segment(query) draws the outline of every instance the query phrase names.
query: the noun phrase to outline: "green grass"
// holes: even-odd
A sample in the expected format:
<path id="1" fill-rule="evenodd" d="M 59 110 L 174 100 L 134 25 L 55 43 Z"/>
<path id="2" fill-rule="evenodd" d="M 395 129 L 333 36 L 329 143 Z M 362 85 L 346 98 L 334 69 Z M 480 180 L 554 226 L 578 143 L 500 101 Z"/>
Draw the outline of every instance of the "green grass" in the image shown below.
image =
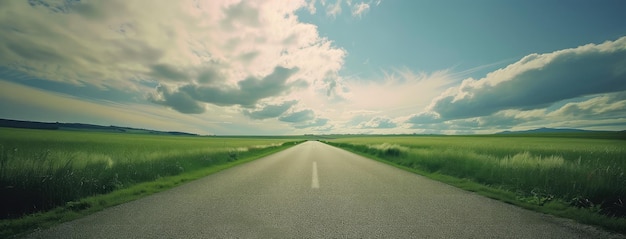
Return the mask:
<path id="1" fill-rule="evenodd" d="M 161 136 L 137 134 L 32 130 L 0 128 L 0 220 L 0 237 L 5 237 L 40 227 L 45 227 L 69 220 L 115 205 L 166 189 L 229 167 L 252 160 L 295 144 L 296 138 L 292 137 L 273 138 L 269 137 L 248 138 L 244 137 L 217 137 Z"/>
<path id="2" fill-rule="evenodd" d="M 585 223 L 600 225 L 616 231 L 626 232 L 626 141 L 615 139 L 586 139 L 578 136 L 567 138 L 530 136 L 525 137 L 481 136 L 400 136 L 344 137 L 331 140 L 328 143 L 381 160 L 453 185 L 510 203 L 532 209 L 578 220 Z"/>

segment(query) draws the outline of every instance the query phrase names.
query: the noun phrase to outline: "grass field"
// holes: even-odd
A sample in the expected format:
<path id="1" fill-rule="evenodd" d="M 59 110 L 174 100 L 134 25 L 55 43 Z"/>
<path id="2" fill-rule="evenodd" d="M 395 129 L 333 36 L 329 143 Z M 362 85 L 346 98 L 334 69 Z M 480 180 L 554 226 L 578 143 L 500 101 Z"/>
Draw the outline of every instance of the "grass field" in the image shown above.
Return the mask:
<path id="1" fill-rule="evenodd" d="M 104 208 L 169 188 L 214 172 L 279 150 L 295 143 L 304 137 L 210 137 L 34 130 L 0 128 L 0 237 L 9 236 L 76 218 Z M 583 134 L 570 134 L 469 136 L 356 136 L 328 137 L 328 143 L 381 160 L 448 183 L 511 203 L 556 214 L 626 233 L 626 209 L 624 203 L 626 199 L 626 141 L 619 135 L 595 134 L 587 137 Z"/>
<path id="2" fill-rule="evenodd" d="M 564 210 L 568 207 L 584 209 L 602 215 L 603 219 L 588 221 L 584 217 L 580 220 L 597 224 L 606 224 L 601 221 L 607 218 L 620 218 L 622 225 L 604 225 L 613 229 L 625 226 L 626 212 L 626 140 L 594 135 L 594 139 L 588 139 L 579 134 L 569 136 L 565 135 L 544 137 L 540 135 L 512 136 L 390 136 L 342 137 L 328 141 L 330 144 L 367 155 L 438 178 L 455 178 L 457 185 L 472 182 L 485 186 L 487 191 L 496 192 L 495 198 L 510 197 L 504 201 L 539 207 L 552 207 Z"/>
<path id="3" fill-rule="evenodd" d="M 294 138 L 244 138 L 172 136 L 158 136 L 146 134 L 132 134 L 35 130 L 0 128 L 0 196 L 2 203 L 0 207 L 0 219 L 16 218 L 27 214 L 49 210 L 59 206 L 80 208 L 88 205 L 74 203 L 79 199 L 95 195 L 104 194 L 145 182 L 153 181 L 165 177 L 189 173 L 205 168 L 225 164 L 257 155 L 280 146 L 288 141 L 295 142 Z"/>

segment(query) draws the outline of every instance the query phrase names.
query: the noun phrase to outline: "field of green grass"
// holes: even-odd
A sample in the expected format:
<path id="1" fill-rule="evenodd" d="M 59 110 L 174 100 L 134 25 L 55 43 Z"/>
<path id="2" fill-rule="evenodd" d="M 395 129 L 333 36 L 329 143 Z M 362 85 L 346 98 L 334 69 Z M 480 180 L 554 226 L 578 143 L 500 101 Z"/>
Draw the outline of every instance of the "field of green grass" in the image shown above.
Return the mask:
<path id="1" fill-rule="evenodd" d="M 169 188 L 186 181 L 195 179 L 224 168 L 248 161 L 292 145 L 303 137 L 212 137 L 60 131 L 0 128 L 0 232 L 0 238 L 65 221 L 117 204 Z M 345 136 L 328 139 L 327 143 L 369 156 L 451 184 L 517 205 L 570 218 L 626 233 L 626 141 L 621 136 L 592 134 L 588 139 L 583 134 L 539 135 L 452 136 Z"/>
<path id="2" fill-rule="evenodd" d="M 565 135 L 558 137 L 544 137 L 540 135 L 512 136 L 377 136 L 341 137 L 328 141 L 327 143 L 391 163 L 434 178 L 474 191 L 483 191 L 483 194 L 512 203 L 546 211 L 554 210 L 567 211 L 573 208 L 589 211 L 600 216 L 595 219 L 588 218 L 596 216 L 567 216 L 587 223 L 600 224 L 609 228 L 618 230 L 626 225 L 626 140 L 609 137 L 605 139 L 594 134 L 594 139 L 589 139 L 577 134 L 570 138 Z"/>
<path id="3" fill-rule="evenodd" d="M 167 136 L 159 135 L 38 130 L 0 128 L 0 219 L 5 222 L 33 213 L 48 211 L 58 207 L 74 210 L 82 210 L 95 205 L 79 201 L 85 198 L 112 193 L 122 189 L 135 187 L 133 194 L 141 194 L 149 189 L 137 188 L 136 185 L 171 178 L 181 181 L 189 180 L 179 175 L 194 174 L 196 178 L 201 176 L 194 172 L 229 164 L 256 157 L 294 144 L 298 139 L 286 137 L 261 137 L 255 138 L 231 137 Z"/>

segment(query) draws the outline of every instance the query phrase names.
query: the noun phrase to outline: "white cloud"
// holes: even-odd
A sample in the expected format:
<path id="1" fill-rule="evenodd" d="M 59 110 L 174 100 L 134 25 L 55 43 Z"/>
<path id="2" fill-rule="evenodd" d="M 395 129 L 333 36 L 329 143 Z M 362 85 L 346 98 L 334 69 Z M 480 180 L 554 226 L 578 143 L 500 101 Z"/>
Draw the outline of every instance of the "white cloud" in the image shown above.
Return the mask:
<path id="1" fill-rule="evenodd" d="M 307 10 L 308 9 L 310 14 L 315 14 L 316 12 L 316 0 L 310 0 L 307 6 Z"/>
<path id="2" fill-rule="evenodd" d="M 345 96 L 351 103 L 352 108 L 379 111 L 385 111 L 392 117 L 399 116 L 420 109 L 424 109 L 431 101 L 435 97 L 445 90 L 445 87 L 454 81 L 447 70 L 438 71 L 429 74 L 422 72 L 416 73 L 406 68 L 400 68 L 386 73 L 383 79 L 370 81 L 359 79 L 347 80 L 343 83 L 348 90 Z"/>
<path id="3" fill-rule="evenodd" d="M 326 12 L 327 16 L 333 17 L 333 18 L 337 17 L 337 15 L 341 14 L 342 10 L 341 4 L 342 6 L 342 0 L 338 0 L 333 4 L 329 4 L 327 7 Z"/>
<path id="4" fill-rule="evenodd" d="M 295 11 L 312 6 L 303 1 L 267 1 L 259 2 L 237 1 L 163 1 L 147 4 L 136 1 L 112 1 L 64 2 L 59 5 L 48 1 L 44 4 L 21 2 L 4 3 L 0 13 L 0 27 L 11 30 L 3 32 L 4 39 L 0 44 L 0 65 L 46 80 L 78 85 L 94 85 L 104 88 L 133 89 L 137 92 L 149 92 L 145 82 L 163 85 L 154 93 L 163 95 L 165 87 L 174 95 L 184 89 L 195 88 L 194 94 L 186 92 L 187 96 L 173 100 L 154 101 L 166 105 L 175 102 L 193 104 L 221 102 L 204 97 L 202 89 L 232 89 L 238 91 L 248 79 L 264 79 L 280 67 L 298 70 L 285 79 L 285 84 L 307 85 L 337 74 L 342 67 L 345 50 L 332 46 L 332 42 L 327 39 L 320 37 L 314 25 L 298 22 Z M 196 106 L 186 108 L 168 105 L 187 114 L 201 112 L 202 107 Z M 286 93 L 289 89 L 285 88 L 262 97 L 269 98 Z"/>
<path id="5" fill-rule="evenodd" d="M 384 117 L 375 117 L 370 120 L 365 122 L 363 122 L 356 127 L 356 128 L 365 129 L 386 129 L 395 128 L 398 126 L 397 125 L 392 119 Z"/>
<path id="6" fill-rule="evenodd" d="M 626 36 L 614 41 L 608 41 L 601 44 L 589 44 L 575 48 L 567 49 L 544 54 L 532 54 L 504 68 L 497 70 L 478 80 L 470 78 L 466 79 L 458 86 L 449 88 L 434 98 L 428 107 L 421 112 L 402 119 L 410 128 L 421 129 L 427 128 L 442 130 L 469 130 L 489 133 L 505 129 L 527 129 L 545 127 L 575 128 L 579 127 L 612 128 L 626 125 L 623 120 L 626 116 L 626 53 Z"/>
<path id="7" fill-rule="evenodd" d="M 351 17 L 357 17 L 361 18 L 365 13 L 369 11 L 372 5 L 378 6 L 382 2 L 379 0 L 373 3 L 371 0 L 366 2 L 362 1 L 358 2 L 354 2 L 351 0 L 346 0 L 345 5 L 350 9 Z M 325 1 L 327 0 L 323 0 L 320 2 L 322 7 L 325 7 L 325 12 L 327 17 L 335 18 L 341 14 L 343 9 L 342 6 L 344 2 L 343 0 L 337 0 L 333 2 Z M 316 10 L 315 6 L 316 0 L 309 2 L 308 9 L 311 14 L 315 14 Z"/>
<path id="8" fill-rule="evenodd" d="M 590 44 L 575 48 L 543 54 L 532 54 L 511 65 L 488 74 L 485 78 L 477 80 L 471 78 L 464 80 L 460 86 L 451 88 L 435 98 L 427 110 L 437 113 L 443 120 L 459 119 L 490 115 L 497 112 L 510 109 L 527 110 L 544 108 L 559 101 L 593 94 L 606 93 L 626 90 L 626 55 L 626 36 L 615 41 L 608 41 L 598 45 Z"/>
<path id="9" fill-rule="evenodd" d="M 355 4 L 352 8 L 352 16 L 355 17 L 362 17 L 362 15 L 370 9 L 370 5 L 366 3 L 362 2 L 361 3 Z"/>
<path id="10" fill-rule="evenodd" d="M 419 129 L 426 128 L 435 129 L 443 131 L 448 130 L 470 130 L 482 133 L 492 133 L 504 130 L 523 130 L 534 129 L 543 127 L 562 128 L 584 128 L 602 130 L 609 130 L 622 129 L 626 126 L 626 91 L 621 92 L 584 97 L 573 102 L 562 103 L 562 106 L 551 109 L 545 108 L 529 110 L 508 109 L 484 116 L 459 119 L 442 120 L 435 112 L 427 112 L 413 115 L 402 121 L 409 124 L 409 127 Z"/>
<path id="11" fill-rule="evenodd" d="M 279 0 L 257 1 L 224 0 L 208 1 L 183 0 L 150 2 L 113 0 L 105 1 L 42 1 L 0 1 L 0 28 L 4 29 L 0 43 L 0 77 L 14 75 L 12 79 L 0 83 L 16 86 L 44 87 L 55 85 L 49 90 L 71 94 L 70 89 L 83 89 L 86 93 L 53 98 L 48 91 L 39 92 L 43 100 L 49 99 L 52 104 L 24 97 L 21 104 L 36 109 L 56 110 L 85 118 L 89 116 L 58 106 L 64 104 L 85 108 L 101 109 L 103 113 L 93 115 L 118 115 L 129 122 L 145 122 L 128 116 L 124 107 L 135 110 L 144 106 L 147 112 L 143 116 L 159 119 L 145 124 L 156 126 L 168 120 L 183 128 L 202 127 L 199 122 L 217 122 L 206 128 L 208 132 L 217 133 L 251 130 L 275 133 L 331 130 L 348 133 L 359 132 L 404 132 L 411 130 L 418 132 L 456 132 L 485 131 L 511 127 L 529 127 L 551 125 L 601 127 L 593 121 L 608 125 L 619 124 L 619 119 L 623 120 L 626 102 L 621 92 L 626 91 L 626 37 L 612 41 L 542 54 L 531 54 L 516 62 L 478 79 L 469 78 L 458 84 L 457 77 L 483 68 L 476 68 L 454 74 L 450 69 L 427 73 L 401 68 L 383 70 L 380 79 L 362 79 L 357 76 L 340 75 L 348 52 L 319 34 L 316 26 L 299 21 L 295 13 L 304 9 L 315 15 L 318 6 L 330 17 L 337 17 L 347 5 L 345 14 L 361 17 L 381 1 L 283 1 Z M 19 95 L 10 94 L 11 103 L 20 101 Z M 77 103 L 86 99 L 89 104 Z"/>
<path id="12" fill-rule="evenodd" d="M 387 127 L 385 132 L 398 133 L 403 133 L 404 126 L 399 123 L 407 120 L 398 119 L 418 109 L 424 109 L 434 97 L 440 94 L 453 81 L 446 70 L 435 72 L 430 74 L 422 73 L 416 73 L 406 68 L 399 68 L 385 73 L 383 79 L 369 80 L 354 78 L 346 79 L 339 77 L 334 81 L 323 84 L 318 84 L 306 91 L 295 92 L 286 98 L 299 99 L 300 104 L 307 106 L 316 106 L 314 110 L 317 117 L 321 118 L 330 119 L 327 125 L 334 125 L 333 132 L 340 133 L 369 133 L 363 129 L 372 129 L 377 122 L 373 121 L 369 125 L 365 124 L 377 117 L 381 119 L 387 119 L 396 126 L 392 127 L 384 121 L 381 125 Z M 330 97 L 314 97 L 317 95 L 330 93 Z"/>
<path id="13" fill-rule="evenodd" d="M 580 102 L 571 102 L 564 105 L 558 109 L 547 114 L 548 117 L 563 120 L 571 120 L 575 119 L 580 120 L 593 120 L 607 118 L 626 118 L 626 91 L 616 93 L 598 95 Z"/>
<path id="14" fill-rule="evenodd" d="M 286 99 L 298 99 L 300 105 L 312 107 L 317 118 L 329 119 L 328 125 L 334 125 L 333 132 L 350 133 L 364 133 L 359 125 L 369 121 L 376 117 L 389 119 L 395 122 L 404 122 L 396 118 L 409 114 L 417 109 L 424 109 L 435 96 L 439 95 L 446 86 L 453 82 L 446 70 L 429 74 L 423 73 L 416 73 L 406 68 L 399 68 L 385 73 L 383 79 L 369 80 L 355 78 L 347 79 L 338 76 L 334 81 L 319 82 L 305 91 L 292 92 Z M 396 127 L 386 129 L 390 132 L 402 133 L 402 127 L 397 123 Z M 318 97 L 324 95 L 329 97 Z"/>

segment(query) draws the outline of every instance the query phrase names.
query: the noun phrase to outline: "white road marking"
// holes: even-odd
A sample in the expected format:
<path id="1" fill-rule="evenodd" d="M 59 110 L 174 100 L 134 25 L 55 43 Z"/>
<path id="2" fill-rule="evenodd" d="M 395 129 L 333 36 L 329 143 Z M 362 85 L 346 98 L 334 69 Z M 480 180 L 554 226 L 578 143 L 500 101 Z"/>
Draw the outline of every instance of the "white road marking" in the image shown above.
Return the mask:
<path id="1" fill-rule="evenodd" d="M 314 160 L 313 164 L 312 175 L 312 182 L 311 187 L 314 189 L 318 189 L 319 187 L 319 183 L 317 169 L 317 164 Z"/>

